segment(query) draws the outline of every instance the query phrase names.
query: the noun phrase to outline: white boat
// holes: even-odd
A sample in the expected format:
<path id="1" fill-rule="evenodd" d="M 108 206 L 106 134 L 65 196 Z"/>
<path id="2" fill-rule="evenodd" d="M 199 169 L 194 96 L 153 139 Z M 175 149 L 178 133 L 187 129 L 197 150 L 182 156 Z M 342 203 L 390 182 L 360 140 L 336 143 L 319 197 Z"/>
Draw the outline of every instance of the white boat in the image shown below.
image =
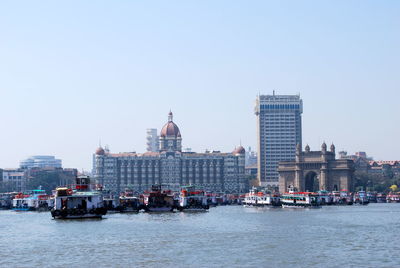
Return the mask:
<path id="1" fill-rule="evenodd" d="M 270 192 L 265 189 L 263 189 L 259 190 L 258 188 L 254 187 L 248 192 L 250 193 L 246 193 L 245 198 L 243 202 L 244 206 L 262 206 L 260 207 L 267 206 L 280 206 L 280 198 L 279 194 L 275 194 Z"/>
<path id="2" fill-rule="evenodd" d="M 300 192 L 290 191 L 282 195 L 280 200 L 283 208 L 313 208 L 318 207 L 320 206 L 318 198 L 318 194 L 317 194 L 310 192 Z"/>
<path id="3" fill-rule="evenodd" d="M 90 184 L 90 178 L 87 176 L 80 176 L 76 178 L 76 183 L 75 187 L 61 187 L 57 188 L 54 202 L 54 206 L 51 212 L 54 219 L 69 219 L 92 218 L 100 218 L 107 213 L 107 209 L 104 206 L 102 193 L 92 190 Z"/>
<path id="4" fill-rule="evenodd" d="M 196 191 L 194 187 L 192 186 L 188 186 L 182 188 L 179 198 L 179 203 L 178 210 L 181 211 L 188 211 L 186 212 L 194 211 L 192 212 L 199 211 L 206 211 L 210 208 L 209 207 L 207 200 L 207 196 L 205 195 L 204 191 Z"/>
<path id="5" fill-rule="evenodd" d="M 48 211 L 50 206 L 50 198 L 51 197 L 46 194 L 45 190 L 39 189 L 35 190 L 32 190 L 25 193 L 20 193 L 16 195 L 12 201 L 12 209 L 16 211 Z"/>

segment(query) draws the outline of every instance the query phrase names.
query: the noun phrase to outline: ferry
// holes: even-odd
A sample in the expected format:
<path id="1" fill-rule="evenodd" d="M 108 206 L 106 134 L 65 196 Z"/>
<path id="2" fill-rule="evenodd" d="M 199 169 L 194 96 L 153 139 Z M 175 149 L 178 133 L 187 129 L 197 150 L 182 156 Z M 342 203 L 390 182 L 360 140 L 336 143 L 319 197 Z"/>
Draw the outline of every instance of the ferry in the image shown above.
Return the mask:
<path id="1" fill-rule="evenodd" d="M 245 196 L 244 202 L 244 206 L 262 206 L 260 207 L 267 206 L 281 206 L 280 198 L 279 194 L 275 193 L 272 193 L 264 189 L 259 191 L 256 187 L 253 187 Z"/>
<path id="2" fill-rule="evenodd" d="M 321 205 L 332 205 L 333 203 L 333 197 L 330 193 L 330 192 L 323 190 L 319 191 L 318 190 L 318 194 Z"/>
<path id="3" fill-rule="evenodd" d="M 179 198 L 179 202 L 178 209 L 180 211 L 206 211 L 210 208 L 209 207 L 207 200 L 207 196 L 205 195 L 204 191 L 196 191 L 194 187 L 195 186 L 188 186 L 182 188 Z"/>
<path id="4" fill-rule="evenodd" d="M 153 185 L 150 192 L 147 192 L 143 194 L 144 211 L 149 212 L 164 212 L 173 211 L 175 207 L 174 203 L 174 197 L 170 190 L 163 190 L 161 189 L 161 185 Z"/>
<path id="5" fill-rule="evenodd" d="M 316 208 L 320 206 L 318 199 L 318 194 L 317 194 L 310 192 L 300 192 L 290 191 L 282 195 L 280 200 L 283 208 Z"/>
<path id="6" fill-rule="evenodd" d="M 11 209 L 13 204 L 12 205 L 12 201 L 18 193 L 14 192 L 10 192 L 12 193 L 0 193 L 0 210 L 4 210 Z"/>
<path id="7" fill-rule="evenodd" d="M 256 187 L 252 187 L 254 188 L 250 189 L 249 193 L 246 193 L 245 196 L 243 203 L 243 206 L 248 207 L 254 206 L 258 206 L 258 198 L 257 194 L 258 192 Z"/>
<path id="8" fill-rule="evenodd" d="M 399 203 L 400 201 L 400 194 L 391 192 L 386 196 L 386 199 L 387 203 Z"/>
<path id="9" fill-rule="evenodd" d="M 387 199 L 386 194 L 382 193 L 378 193 L 377 196 L 377 203 L 385 203 L 387 202 L 386 197 Z"/>
<path id="10" fill-rule="evenodd" d="M 90 178 L 87 176 L 78 176 L 76 179 L 76 185 L 71 187 L 60 187 L 56 189 L 55 200 L 53 209 L 51 210 L 51 214 L 54 219 L 71 219 L 94 218 L 101 218 L 107 213 L 107 209 L 104 206 L 102 194 L 100 192 L 93 190 L 90 184 Z"/>
<path id="11" fill-rule="evenodd" d="M 354 196 L 354 203 L 357 204 L 364 205 L 368 205 L 369 203 L 369 201 L 365 191 L 361 191 L 357 192 Z"/>
<path id="12" fill-rule="evenodd" d="M 25 193 L 18 193 L 14 198 L 12 202 L 12 209 L 15 211 L 47 211 L 49 210 L 50 198 L 51 197 L 46 194 L 45 190 L 40 189 L 29 191 Z"/>
<path id="13" fill-rule="evenodd" d="M 138 197 L 134 195 L 132 191 L 126 191 L 122 193 L 121 194 L 119 198 L 119 205 L 117 208 L 118 211 L 122 213 L 127 212 L 139 212 L 139 211 L 142 207 L 140 203 L 140 201 Z"/>

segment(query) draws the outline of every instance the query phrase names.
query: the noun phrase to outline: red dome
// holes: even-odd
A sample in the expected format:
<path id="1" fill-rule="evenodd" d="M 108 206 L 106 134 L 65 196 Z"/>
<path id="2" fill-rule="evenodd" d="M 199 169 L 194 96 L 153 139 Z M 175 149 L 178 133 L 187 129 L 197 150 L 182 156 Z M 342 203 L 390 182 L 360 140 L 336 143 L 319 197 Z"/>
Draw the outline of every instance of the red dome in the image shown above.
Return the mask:
<path id="1" fill-rule="evenodd" d="M 171 111 L 170 111 L 168 115 L 168 123 L 164 125 L 164 126 L 161 131 L 160 136 L 163 137 L 172 136 L 177 137 L 181 137 L 181 135 L 180 131 L 178 127 L 173 121 L 173 115 Z"/>
<path id="2" fill-rule="evenodd" d="M 164 126 L 161 131 L 160 136 L 163 137 L 170 136 L 181 137 L 181 134 L 179 129 L 177 125 L 171 121 L 164 125 Z"/>
<path id="3" fill-rule="evenodd" d="M 97 148 L 96 153 L 95 151 L 96 155 L 104 155 L 105 153 L 104 149 L 102 147 L 98 147 L 100 148 Z"/>
<path id="4" fill-rule="evenodd" d="M 240 146 L 239 147 L 235 149 L 232 153 L 235 154 L 245 154 L 245 150 L 244 147 Z"/>

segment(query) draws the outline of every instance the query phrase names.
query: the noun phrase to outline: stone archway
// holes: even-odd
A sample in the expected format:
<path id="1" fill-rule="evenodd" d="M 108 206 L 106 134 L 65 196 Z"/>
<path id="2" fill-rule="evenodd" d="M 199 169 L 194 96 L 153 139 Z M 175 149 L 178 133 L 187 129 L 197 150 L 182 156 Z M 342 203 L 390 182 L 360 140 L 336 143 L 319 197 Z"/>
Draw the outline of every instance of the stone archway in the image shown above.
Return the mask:
<path id="1" fill-rule="evenodd" d="M 318 175 L 315 171 L 310 171 L 306 174 L 305 179 L 305 190 L 307 191 L 316 192 L 320 190 L 319 176 Z"/>

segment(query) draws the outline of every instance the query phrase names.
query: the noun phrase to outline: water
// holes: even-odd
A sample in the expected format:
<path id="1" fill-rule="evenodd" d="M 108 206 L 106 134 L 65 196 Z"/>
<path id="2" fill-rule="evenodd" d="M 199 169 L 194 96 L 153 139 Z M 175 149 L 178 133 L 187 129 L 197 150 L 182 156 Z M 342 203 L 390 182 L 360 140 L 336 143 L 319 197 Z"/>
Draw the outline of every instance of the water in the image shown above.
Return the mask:
<path id="1" fill-rule="evenodd" d="M 400 204 L 371 204 L 366 206 L 324 207 L 320 209 L 301 210 L 244 208 L 239 206 L 231 206 L 212 208 L 207 213 L 125 214 L 108 214 L 104 220 L 52 220 L 49 213 L 0 211 L 0 267 L 133 267 L 296 267 L 400 267 L 400 244 L 397 239 L 400 228 Z"/>

